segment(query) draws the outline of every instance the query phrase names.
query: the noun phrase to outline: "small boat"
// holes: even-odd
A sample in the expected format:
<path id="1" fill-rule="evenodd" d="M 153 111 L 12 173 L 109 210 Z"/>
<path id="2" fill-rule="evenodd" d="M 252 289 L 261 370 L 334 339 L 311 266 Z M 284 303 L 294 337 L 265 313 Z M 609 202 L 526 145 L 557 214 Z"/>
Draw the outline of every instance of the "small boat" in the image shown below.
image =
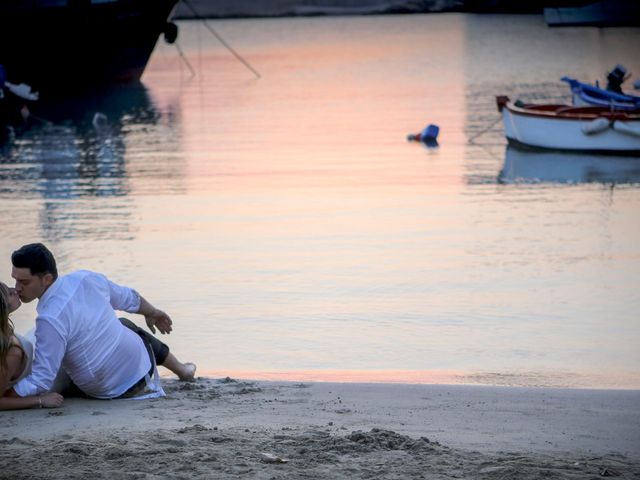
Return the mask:
<path id="1" fill-rule="evenodd" d="M 629 77 L 627 70 L 624 66 L 617 64 L 611 71 L 607 73 L 607 84 L 606 89 L 600 88 L 597 80 L 595 85 L 587 84 L 566 76 L 562 77 L 561 80 L 568 83 L 571 89 L 573 104 L 579 106 L 593 105 L 607 107 L 618 110 L 636 110 L 640 109 L 640 97 L 624 93 L 622 89 L 622 85 Z"/>
<path id="2" fill-rule="evenodd" d="M 98 86 L 139 81 L 160 35 L 164 33 L 166 40 L 171 43 L 177 37 L 177 27 L 169 21 L 178 0 L 41 0 L 35 1 L 13 0 L 1 0 L 0 5 L 0 64 L 4 64 L 12 82 L 29 84 L 46 98 L 64 92 L 75 92 Z"/>
<path id="3" fill-rule="evenodd" d="M 595 152 L 627 155 L 640 153 L 640 112 L 617 110 L 612 111 L 609 107 L 591 106 L 584 107 L 554 104 L 526 104 L 519 101 L 511 102 L 507 96 L 496 96 L 498 111 L 502 113 L 505 136 L 510 144 L 539 149 L 568 150 L 597 153 Z"/>
<path id="4" fill-rule="evenodd" d="M 573 96 L 573 104 L 577 106 L 586 106 L 590 105 L 606 107 L 619 110 L 640 110 L 640 97 L 631 95 L 618 93 L 585 83 L 579 81 L 566 76 L 561 78 L 561 80 L 568 83 L 571 89 Z"/>

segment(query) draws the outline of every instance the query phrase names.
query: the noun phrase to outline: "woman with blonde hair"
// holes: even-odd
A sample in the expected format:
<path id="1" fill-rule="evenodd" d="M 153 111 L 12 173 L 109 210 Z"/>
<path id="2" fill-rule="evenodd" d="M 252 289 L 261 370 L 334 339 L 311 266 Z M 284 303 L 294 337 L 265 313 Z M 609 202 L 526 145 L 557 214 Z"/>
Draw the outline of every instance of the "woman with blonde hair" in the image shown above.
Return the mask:
<path id="1" fill-rule="evenodd" d="M 24 409 L 31 408 L 55 408 L 61 406 L 63 402 L 63 398 L 60 394 L 53 392 L 23 397 L 17 396 L 12 389 L 13 385 L 30 373 L 34 350 L 33 343 L 23 336 L 15 333 L 13 325 L 9 317 L 11 313 L 21 306 L 21 302 L 15 290 L 0 282 L 0 410 Z"/>

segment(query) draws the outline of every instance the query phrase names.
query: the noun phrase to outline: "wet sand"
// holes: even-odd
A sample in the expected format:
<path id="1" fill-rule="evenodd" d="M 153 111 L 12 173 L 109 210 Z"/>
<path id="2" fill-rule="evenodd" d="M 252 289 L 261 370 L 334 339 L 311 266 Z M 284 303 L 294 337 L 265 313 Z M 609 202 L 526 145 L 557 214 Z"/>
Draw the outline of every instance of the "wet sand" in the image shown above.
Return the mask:
<path id="1" fill-rule="evenodd" d="M 167 397 L 153 400 L 124 400 L 108 401 L 67 399 L 61 409 L 2 412 L 0 478 L 224 478 L 295 479 L 299 478 L 344 479 L 376 478 L 583 479 L 607 477 L 640 478 L 640 391 L 629 391 L 429 385 L 272 382 L 201 378 L 191 384 L 164 378 Z"/>

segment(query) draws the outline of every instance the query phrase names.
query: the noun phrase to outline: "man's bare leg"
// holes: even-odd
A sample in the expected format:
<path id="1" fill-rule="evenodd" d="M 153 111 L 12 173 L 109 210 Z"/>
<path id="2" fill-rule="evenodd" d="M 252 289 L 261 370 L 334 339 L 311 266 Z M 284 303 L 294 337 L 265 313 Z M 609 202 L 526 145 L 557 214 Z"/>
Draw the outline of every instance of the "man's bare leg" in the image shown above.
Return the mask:
<path id="1" fill-rule="evenodd" d="M 184 363 L 180 362 L 172 353 L 169 353 L 166 358 L 164 362 L 161 366 L 165 367 L 177 375 L 181 380 L 185 381 L 189 381 L 194 379 L 196 370 L 196 365 L 190 362 Z"/>

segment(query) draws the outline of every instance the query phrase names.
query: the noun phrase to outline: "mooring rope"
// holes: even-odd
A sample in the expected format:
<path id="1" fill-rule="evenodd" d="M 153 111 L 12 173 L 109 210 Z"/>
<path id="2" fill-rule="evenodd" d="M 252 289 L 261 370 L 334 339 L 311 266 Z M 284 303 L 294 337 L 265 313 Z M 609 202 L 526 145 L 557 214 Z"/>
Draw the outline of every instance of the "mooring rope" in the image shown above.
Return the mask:
<path id="1" fill-rule="evenodd" d="M 215 36 L 222 45 L 226 48 L 242 63 L 250 70 L 255 74 L 257 78 L 261 78 L 260 73 L 254 68 L 239 54 L 233 49 L 215 29 L 208 24 L 207 20 L 198 13 L 191 4 L 188 0 L 181 0 L 192 12 L 197 20 L 201 20 L 210 33 Z"/>
<path id="2" fill-rule="evenodd" d="M 500 115 L 490 125 L 474 135 L 466 141 L 470 144 L 474 144 L 474 140 L 482 135 L 486 133 L 494 127 L 498 122 L 502 120 L 502 115 Z"/>

